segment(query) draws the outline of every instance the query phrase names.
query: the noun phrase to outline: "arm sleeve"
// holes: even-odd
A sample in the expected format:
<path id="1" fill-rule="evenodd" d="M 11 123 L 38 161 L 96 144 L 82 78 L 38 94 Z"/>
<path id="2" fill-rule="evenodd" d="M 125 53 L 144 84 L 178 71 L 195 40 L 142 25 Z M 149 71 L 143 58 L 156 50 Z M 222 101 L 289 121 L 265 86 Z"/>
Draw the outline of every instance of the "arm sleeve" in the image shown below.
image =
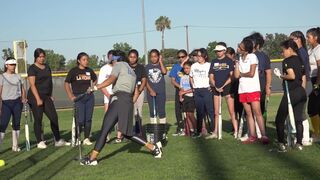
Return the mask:
<path id="1" fill-rule="evenodd" d="M 269 57 L 264 53 L 264 57 L 266 58 L 264 58 L 266 62 L 265 63 L 265 70 L 267 70 L 271 69 L 271 61 Z"/>
<path id="2" fill-rule="evenodd" d="M 192 78 L 193 76 L 193 65 L 191 65 L 189 76 Z"/>
<path id="3" fill-rule="evenodd" d="M 106 66 L 103 66 L 100 70 L 99 72 L 98 81 L 97 83 L 100 84 L 105 80 L 107 75 L 106 72 L 106 68 L 103 68 Z"/>
<path id="4" fill-rule="evenodd" d="M 97 76 L 95 72 L 93 71 L 95 70 L 90 69 L 91 73 L 91 79 L 92 81 L 96 81 L 97 80 Z"/>
<path id="5" fill-rule="evenodd" d="M 72 70 L 72 68 L 68 73 L 65 79 L 65 82 L 70 83 L 71 83 L 72 79 L 71 81 L 72 77 L 72 73 L 73 75 Z"/>
<path id="6" fill-rule="evenodd" d="M 257 64 L 257 66 L 259 62 L 257 56 L 255 54 L 251 54 L 250 59 L 250 64 L 252 65 L 253 64 Z"/>
<path id="7" fill-rule="evenodd" d="M 3 76 L 1 73 L 0 78 L 0 86 L 4 85 L 3 84 L 3 79 L 4 81 Z"/>
<path id="8" fill-rule="evenodd" d="M 176 74 L 177 74 L 176 70 L 177 71 L 176 65 L 174 65 L 171 70 L 169 74 L 169 77 L 172 78 L 176 78 L 175 75 Z"/>
<path id="9" fill-rule="evenodd" d="M 317 48 L 316 52 L 315 50 L 315 55 L 316 61 L 320 60 L 320 46 L 319 48 Z"/>
<path id="10" fill-rule="evenodd" d="M 36 76 L 37 74 L 33 66 L 34 65 L 31 65 L 28 70 L 27 75 L 28 73 L 28 77 L 31 76 Z"/>

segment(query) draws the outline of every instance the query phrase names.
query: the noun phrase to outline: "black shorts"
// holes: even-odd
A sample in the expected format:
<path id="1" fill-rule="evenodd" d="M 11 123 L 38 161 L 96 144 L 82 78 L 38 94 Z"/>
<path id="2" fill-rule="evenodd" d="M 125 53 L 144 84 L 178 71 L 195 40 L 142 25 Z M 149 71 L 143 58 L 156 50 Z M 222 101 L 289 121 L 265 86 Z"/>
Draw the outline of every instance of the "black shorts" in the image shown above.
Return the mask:
<path id="1" fill-rule="evenodd" d="M 233 98 L 234 92 L 234 90 L 232 88 L 231 83 L 227 85 L 223 88 L 223 92 L 221 94 L 223 97 L 229 95 L 231 95 Z M 213 89 L 213 93 L 215 96 L 219 96 L 220 94 L 214 87 Z"/>
<path id="2" fill-rule="evenodd" d="M 185 96 L 183 96 L 184 101 L 183 99 L 182 104 L 182 108 L 183 112 L 194 112 L 195 110 L 195 102 L 193 97 Z"/>

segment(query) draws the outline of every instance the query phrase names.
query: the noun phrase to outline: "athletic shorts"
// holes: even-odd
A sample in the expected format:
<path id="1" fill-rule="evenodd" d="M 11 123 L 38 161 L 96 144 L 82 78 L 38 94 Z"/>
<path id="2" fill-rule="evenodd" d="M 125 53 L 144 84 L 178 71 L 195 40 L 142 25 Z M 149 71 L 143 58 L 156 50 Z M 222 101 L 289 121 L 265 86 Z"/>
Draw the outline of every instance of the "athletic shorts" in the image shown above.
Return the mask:
<path id="1" fill-rule="evenodd" d="M 239 94 L 239 101 L 242 103 L 249 103 L 257 101 L 259 102 L 260 100 L 260 96 L 261 98 L 260 92 L 253 92 L 249 93 L 243 93 Z"/>
<path id="2" fill-rule="evenodd" d="M 228 95 L 232 95 L 232 98 L 234 93 L 232 88 L 231 83 L 227 85 L 223 88 L 223 92 L 221 94 L 223 97 Z M 219 96 L 220 94 L 214 87 L 213 89 L 213 93 L 215 96 Z"/>
<path id="3" fill-rule="evenodd" d="M 194 112 L 195 110 L 195 102 L 193 97 L 185 96 L 183 96 L 184 101 L 183 99 L 182 104 L 182 108 L 183 112 Z"/>

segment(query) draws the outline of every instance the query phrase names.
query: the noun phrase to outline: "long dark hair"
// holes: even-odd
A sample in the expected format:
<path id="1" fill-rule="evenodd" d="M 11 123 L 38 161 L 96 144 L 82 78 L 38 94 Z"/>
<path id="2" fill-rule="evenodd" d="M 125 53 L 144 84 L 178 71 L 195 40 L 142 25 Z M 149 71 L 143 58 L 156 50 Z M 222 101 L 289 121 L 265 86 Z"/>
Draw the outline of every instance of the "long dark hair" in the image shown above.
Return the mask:
<path id="1" fill-rule="evenodd" d="M 300 39 L 302 44 L 302 47 L 306 49 L 307 49 L 306 43 L 306 39 L 304 35 L 301 31 L 295 31 L 293 32 L 289 35 Z"/>
<path id="2" fill-rule="evenodd" d="M 200 52 L 201 53 L 201 57 L 203 57 L 207 63 L 209 60 L 209 56 L 207 50 L 204 48 L 200 48 L 200 50 L 199 48 L 197 52 Z"/>
<path id="3" fill-rule="evenodd" d="M 46 55 L 46 54 L 44 50 L 40 48 L 36 48 L 38 49 L 35 49 L 34 54 L 34 62 L 36 62 L 36 60 L 42 53 L 45 57 Z"/>

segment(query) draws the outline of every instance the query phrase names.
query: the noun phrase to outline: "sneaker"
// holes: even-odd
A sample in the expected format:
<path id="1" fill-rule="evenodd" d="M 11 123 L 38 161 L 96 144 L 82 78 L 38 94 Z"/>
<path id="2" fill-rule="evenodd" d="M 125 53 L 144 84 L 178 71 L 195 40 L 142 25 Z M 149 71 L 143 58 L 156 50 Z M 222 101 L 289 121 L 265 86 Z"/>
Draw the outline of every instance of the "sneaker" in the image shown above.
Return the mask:
<path id="1" fill-rule="evenodd" d="M 261 138 L 261 142 L 265 145 L 269 144 L 269 138 L 266 136 L 262 136 Z"/>
<path id="2" fill-rule="evenodd" d="M 302 145 L 305 146 L 311 146 L 312 145 L 312 141 L 302 141 Z"/>
<path id="3" fill-rule="evenodd" d="M 183 131 L 182 131 L 177 135 L 180 136 L 186 136 L 186 133 Z"/>
<path id="4" fill-rule="evenodd" d="M 93 143 L 89 140 L 91 139 L 87 138 L 83 140 L 83 145 L 92 145 Z"/>
<path id="5" fill-rule="evenodd" d="M 257 141 L 257 137 L 254 136 L 250 136 L 246 141 L 242 141 L 243 144 L 252 144 L 256 142 Z"/>
<path id="6" fill-rule="evenodd" d="M 16 146 L 12 146 L 12 151 L 16 152 L 20 152 L 21 151 L 20 147 Z"/>
<path id="7" fill-rule="evenodd" d="M 89 157 L 86 157 L 82 159 L 80 163 L 80 165 L 83 165 L 94 166 L 98 165 L 98 161 L 96 159 L 92 160 L 91 161 Z"/>
<path id="8" fill-rule="evenodd" d="M 278 146 L 278 147 L 277 151 L 280 152 L 287 152 L 287 148 L 283 143 L 279 143 Z"/>
<path id="9" fill-rule="evenodd" d="M 42 141 L 38 143 L 37 146 L 38 149 L 46 149 L 47 147 L 47 146 L 44 141 Z"/>
<path id="10" fill-rule="evenodd" d="M 69 145 L 71 144 L 63 139 L 58 140 L 60 141 L 55 141 L 55 147 L 69 146 L 71 146 Z"/>
<path id="11" fill-rule="evenodd" d="M 198 138 L 202 137 L 202 134 L 195 132 L 192 137 L 192 138 L 196 139 L 194 138 Z"/>
<path id="12" fill-rule="evenodd" d="M 294 145 L 294 149 L 299 150 L 297 151 L 302 151 L 303 150 L 303 146 L 301 144 L 297 143 Z"/>
<path id="13" fill-rule="evenodd" d="M 218 138 L 217 134 L 213 133 L 212 134 L 205 137 L 205 139 L 208 139 L 206 140 L 211 139 L 217 139 Z"/>
<path id="14" fill-rule="evenodd" d="M 156 143 L 155 146 L 154 150 L 152 151 L 152 155 L 153 154 L 155 158 L 161 158 L 162 154 L 162 145 L 160 141 Z"/>
<path id="15" fill-rule="evenodd" d="M 115 143 L 118 144 L 123 142 L 123 138 L 116 138 Z"/>
<path id="16" fill-rule="evenodd" d="M 184 133 L 183 130 L 177 130 L 176 132 L 171 135 L 174 136 L 182 136 L 180 134 Z"/>
<path id="17" fill-rule="evenodd" d="M 247 141 L 249 138 L 249 137 L 246 133 L 244 136 L 239 138 L 239 140 L 243 142 L 243 141 Z"/>

